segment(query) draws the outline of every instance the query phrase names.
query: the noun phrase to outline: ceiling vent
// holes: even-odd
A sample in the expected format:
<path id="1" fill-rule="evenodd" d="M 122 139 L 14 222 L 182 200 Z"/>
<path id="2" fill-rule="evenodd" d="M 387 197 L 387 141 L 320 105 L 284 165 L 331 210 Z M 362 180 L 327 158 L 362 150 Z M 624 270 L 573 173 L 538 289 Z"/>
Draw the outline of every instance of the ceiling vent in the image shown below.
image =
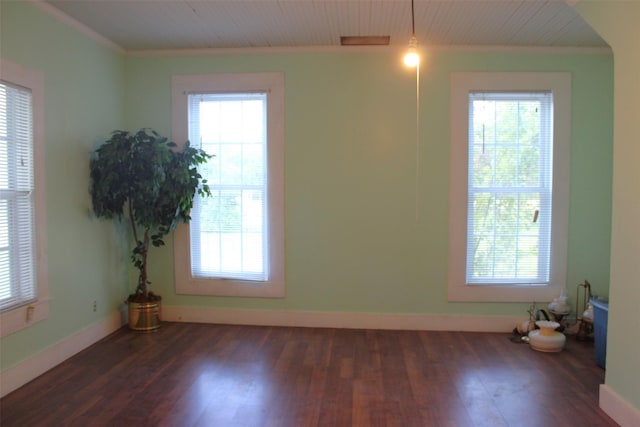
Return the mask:
<path id="1" fill-rule="evenodd" d="M 342 46 L 364 46 L 385 45 L 389 45 L 390 40 L 390 36 L 341 36 L 340 41 Z"/>

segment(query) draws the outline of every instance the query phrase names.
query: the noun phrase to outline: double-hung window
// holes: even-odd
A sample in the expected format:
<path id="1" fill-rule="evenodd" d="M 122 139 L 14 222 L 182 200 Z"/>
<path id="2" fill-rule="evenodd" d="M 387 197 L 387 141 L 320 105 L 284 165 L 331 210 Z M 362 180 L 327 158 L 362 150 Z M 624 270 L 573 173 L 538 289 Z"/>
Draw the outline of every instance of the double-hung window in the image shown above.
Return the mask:
<path id="1" fill-rule="evenodd" d="M 214 156 L 200 171 L 213 193 L 211 198 L 197 198 L 192 213 L 190 240 L 191 268 L 193 276 L 197 278 L 218 277 L 259 281 L 264 281 L 269 275 L 267 215 L 266 137 L 266 93 L 234 93 L 230 94 L 189 94 L 189 141 L 199 141 L 199 147 Z"/>
<path id="2" fill-rule="evenodd" d="M 0 81 L 0 310 L 3 336 L 16 331 L 48 316 L 46 258 L 44 254 L 44 211 L 42 124 L 42 104 L 43 82 L 41 74 L 26 69 L 9 61 L 3 60 Z"/>
<path id="3" fill-rule="evenodd" d="M 196 198 L 188 227 L 182 227 L 176 234 L 175 247 L 176 284 L 178 293 L 193 294 L 279 297 L 284 295 L 283 188 L 283 78 L 281 74 L 241 74 L 237 75 L 174 76 L 174 138 L 178 140 L 187 139 L 213 156 L 199 171 L 210 187 L 212 197 Z"/>
<path id="4" fill-rule="evenodd" d="M 455 301 L 530 301 L 550 299 L 565 287 L 568 197 L 569 113 L 568 75 L 558 73 L 524 74 L 471 73 L 452 75 L 452 123 L 451 216 L 449 266 L 449 299 Z"/>

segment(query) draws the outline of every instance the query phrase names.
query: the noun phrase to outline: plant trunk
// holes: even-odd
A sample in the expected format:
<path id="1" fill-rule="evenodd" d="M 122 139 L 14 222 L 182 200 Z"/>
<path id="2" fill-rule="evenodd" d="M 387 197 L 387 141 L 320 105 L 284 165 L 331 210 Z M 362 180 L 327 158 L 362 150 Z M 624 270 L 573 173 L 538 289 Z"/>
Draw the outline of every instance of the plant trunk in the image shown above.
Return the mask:
<path id="1" fill-rule="evenodd" d="M 148 232 L 145 232 L 144 237 L 143 246 L 140 251 L 141 261 L 141 266 L 140 271 L 139 282 L 138 287 L 141 294 L 145 300 L 148 300 L 148 290 L 147 283 L 148 285 L 147 272 L 147 258 L 149 247 L 149 239 Z"/>

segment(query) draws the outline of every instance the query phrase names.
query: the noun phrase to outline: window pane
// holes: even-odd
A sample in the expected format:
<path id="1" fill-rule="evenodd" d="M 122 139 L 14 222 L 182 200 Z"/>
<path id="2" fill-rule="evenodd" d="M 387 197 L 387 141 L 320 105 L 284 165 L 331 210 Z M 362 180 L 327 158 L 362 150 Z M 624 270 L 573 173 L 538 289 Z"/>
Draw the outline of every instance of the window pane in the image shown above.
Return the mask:
<path id="1" fill-rule="evenodd" d="M 495 159 L 496 170 L 495 174 L 496 176 L 495 185 L 506 187 L 510 187 L 515 185 L 516 173 L 518 167 L 517 160 L 517 148 L 513 146 L 498 146 L 496 149 L 496 161 Z"/>
<path id="2" fill-rule="evenodd" d="M 518 185 L 521 187 L 534 187 L 540 185 L 540 176 L 542 172 L 540 168 L 541 157 L 540 154 L 540 145 L 523 145 L 519 147 Z"/>
<path id="3" fill-rule="evenodd" d="M 12 296 L 11 282 L 10 267 L 10 254 L 8 248 L 0 250 L 0 301 L 9 300 Z"/>
<path id="4" fill-rule="evenodd" d="M 538 277 L 538 261 L 539 257 L 538 244 L 538 235 L 523 235 L 519 237 L 517 252 L 517 261 L 518 277 L 529 278 L 534 279 Z"/>
<path id="5" fill-rule="evenodd" d="M 496 137 L 496 143 L 501 144 L 514 144 L 518 137 L 518 107 L 516 102 L 495 102 L 495 115 Z"/>
<path id="6" fill-rule="evenodd" d="M 9 202 L 6 200 L 0 200 L 0 249 L 4 249 L 8 248 L 9 244 L 9 215 L 8 211 L 9 207 Z"/>
<path id="7" fill-rule="evenodd" d="M 242 144 L 243 171 L 242 182 L 249 185 L 263 185 L 265 181 L 265 163 L 264 148 L 263 144 Z"/>
<path id="8" fill-rule="evenodd" d="M 479 193 L 474 196 L 472 203 L 472 216 L 474 219 L 473 228 L 478 235 L 483 234 L 487 235 L 493 232 L 495 225 L 495 199 L 491 193 Z"/>
<path id="9" fill-rule="evenodd" d="M 492 186 L 494 182 L 495 162 L 495 149 L 493 145 L 483 147 L 480 145 L 475 145 L 471 148 L 473 157 L 472 160 L 474 173 L 471 177 L 473 187 L 487 187 Z"/>
<path id="10" fill-rule="evenodd" d="M 242 147 L 238 144 L 221 144 L 219 148 L 219 160 L 218 162 L 220 183 L 223 183 L 227 185 L 236 184 L 242 184 Z"/>

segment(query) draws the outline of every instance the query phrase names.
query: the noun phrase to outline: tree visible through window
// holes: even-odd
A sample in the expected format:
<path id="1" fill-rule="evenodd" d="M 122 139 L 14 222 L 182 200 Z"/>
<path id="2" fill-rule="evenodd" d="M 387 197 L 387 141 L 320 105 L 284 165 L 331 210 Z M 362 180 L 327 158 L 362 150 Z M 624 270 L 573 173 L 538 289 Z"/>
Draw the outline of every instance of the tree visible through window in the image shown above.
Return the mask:
<path id="1" fill-rule="evenodd" d="M 544 284 L 549 282 L 551 217 L 552 211 L 552 157 L 553 139 L 552 126 L 553 96 L 550 92 L 542 93 L 512 93 L 476 92 L 469 95 L 469 158 L 467 266 L 466 273 L 467 283 L 505 283 Z"/>

